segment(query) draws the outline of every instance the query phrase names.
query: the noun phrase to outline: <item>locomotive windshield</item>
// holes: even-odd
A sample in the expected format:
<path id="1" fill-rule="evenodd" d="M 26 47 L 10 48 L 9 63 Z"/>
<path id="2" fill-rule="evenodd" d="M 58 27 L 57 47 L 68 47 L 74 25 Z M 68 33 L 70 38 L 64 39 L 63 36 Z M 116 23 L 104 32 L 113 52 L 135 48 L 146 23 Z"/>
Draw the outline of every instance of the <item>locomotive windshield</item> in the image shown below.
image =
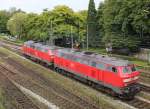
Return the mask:
<path id="1" fill-rule="evenodd" d="M 127 66 L 123 67 L 123 73 L 131 73 L 136 71 L 136 69 L 134 65 L 130 66 Z"/>

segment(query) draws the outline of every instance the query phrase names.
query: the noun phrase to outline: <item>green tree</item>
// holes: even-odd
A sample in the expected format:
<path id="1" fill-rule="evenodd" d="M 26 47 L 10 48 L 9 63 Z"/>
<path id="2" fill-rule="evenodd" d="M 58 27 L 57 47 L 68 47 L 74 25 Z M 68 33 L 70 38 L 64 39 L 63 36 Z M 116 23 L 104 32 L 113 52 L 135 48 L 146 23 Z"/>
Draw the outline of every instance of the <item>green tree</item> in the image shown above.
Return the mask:
<path id="1" fill-rule="evenodd" d="M 23 31 L 24 35 L 23 33 L 23 38 L 26 40 L 34 40 L 41 41 L 45 41 L 48 36 L 48 29 L 47 24 L 48 26 L 47 21 L 48 17 L 45 16 L 47 15 L 40 14 L 42 15 L 33 14 L 35 13 L 31 13 L 29 14 L 28 14 L 23 24 L 23 29 L 24 29 Z"/>
<path id="2" fill-rule="evenodd" d="M 137 0 L 105 0 L 105 1 L 102 8 L 100 9 L 100 13 L 98 12 L 99 17 L 102 19 L 98 21 L 103 23 L 98 24 L 100 25 L 103 30 L 101 31 L 104 31 L 103 40 L 105 43 L 110 42 L 116 42 L 113 40 L 117 40 L 118 42 L 119 43 L 115 45 L 115 49 L 116 48 L 121 48 L 119 47 L 120 45 L 124 45 L 118 40 L 120 37 L 120 40 L 127 41 L 126 39 L 130 39 L 134 43 L 133 45 L 139 46 L 139 43 L 146 46 L 150 46 L 147 44 L 150 42 L 150 38 L 147 36 L 150 36 L 149 34 L 150 28 L 149 29 L 150 25 L 149 23 L 150 21 L 150 10 L 149 5 L 150 7 L 150 2 L 146 0 L 139 1 Z M 129 43 L 126 42 L 126 48 L 127 46 L 130 48 L 131 48 Z M 116 47 L 117 45 L 118 45 L 118 47 Z M 122 48 L 124 47 L 122 46 L 121 46 Z M 100 16 L 101 15 L 102 13 L 102 16 Z M 136 41 L 139 40 L 141 41 Z M 130 40 L 129 42 L 131 42 Z"/>
<path id="3" fill-rule="evenodd" d="M 64 5 L 60 5 L 62 6 L 56 6 L 53 10 L 49 11 L 47 9 L 43 11 L 44 12 L 39 15 L 33 14 L 28 14 L 26 19 L 25 20 L 23 25 L 24 31 L 24 38 L 26 39 L 43 40 L 48 40 L 49 38 L 62 37 L 70 37 L 71 33 L 71 27 L 72 29 L 72 33 L 73 37 L 78 37 L 78 32 L 79 22 L 81 27 L 81 31 L 86 28 L 83 28 L 83 22 L 84 22 L 86 17 L 83 15 L 75 12 L 70 8 Z M 83 16 L 85 17 L 82 17 Z M 80 33 L 81 35 L 81 32 Z"/>
<path id="4" fill-rule="evenodd" d="M 86 35 L 87 25 L 87 10 L 82 10 L 76 13 L 76 15 L 77 15 L 79 20 L 76 22 L 80 25 L 78 25 L 78 30 L 79 42 L 84 42 L 86 38 L 87 33 Z"/>
<path id="5" fill-rule="evenodd" d="M 0 33 L 8 33 L 7 26 L 6 28 L 7 22 L 8 21 L 10 17 L 10 13 L 8 11 L 4 10 L 3 10 L 1 11 L 0 12 Z"/>
<path id="6" fill-rule="evenodd" d="M 96 44 L 97 40 L 96 27 L 97 23 L 96 14 L 96 12 L 94 0 L 90 0 L 89 3 L 88 11 L 87 20 L 87 29 L 89 44 L 89 46 L 94 47 L 95 47 L 99 44 L 97 42 Z"/>
<path id="7" fill-rule="evenodd" d="M 12 16 L 8 21 L 7 24 L 7 28 L 10 32 L 11 34 L 15 36 L 16 35 L 19 40 L 22 36 L 23 34 L 23 25 L 25 20 L 27 16 L 26 14 L 21 12 L 22 13 L 17 13 Z"/>
<path id="8" fill-rule="evenodd" d="M 103 18 L 103 12 L 104 4 L 102 3 L 100 3 L 97 11 L 97 22 L 98 20 L 97 25 L 97 34 L 101 41 L 102 37 L 105 35 L 104 26 L 103 28 L 104 23 Z M 102 45 L 100 46 L 104 46 L 103 45 L 101 42 Z"/>

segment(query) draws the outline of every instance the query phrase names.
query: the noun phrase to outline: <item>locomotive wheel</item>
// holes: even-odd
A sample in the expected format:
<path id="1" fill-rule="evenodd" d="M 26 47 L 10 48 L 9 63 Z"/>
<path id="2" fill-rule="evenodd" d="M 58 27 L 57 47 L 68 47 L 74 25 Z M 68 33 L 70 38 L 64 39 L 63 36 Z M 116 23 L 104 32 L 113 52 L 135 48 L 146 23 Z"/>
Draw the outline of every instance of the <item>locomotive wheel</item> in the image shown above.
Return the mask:
<path id="1" fill-rule="evenodd" d="M 62 73 L 62 71 L 59 67 L 58 72 L 58 73 Z"/>
<path id="2" fill-rule="evenodd" d="M 90 82 L 89 80 L 88 83 L 91 87 L 92 83 L 91 80 Z"/>
<path id="3" fill-rule="evenodd" d="M 56 67 L 55 66 L 55 71 L 58 72 L 58 68 Z"/>
<path id="4" fill-rule="evenodd" d="M 117 97 L 117 94 L 113 91 L 110 89 L 110 92 L 111 96 L 116 97 Z"/>
<path id="5" fill-rule="evenodd" d="M 134 98 L 134 96 L 130 95 L 131 96 L 127 95 L 129 96 L 125 95 L 118 95 L 119 98 L 123 100 L 133 100 Z"/>
<path id="6" fill-rule="evenodd" d="M 94 88 L 95 86 L 95 85 L 92 81 L 91 83 L 91 87 Z"/>

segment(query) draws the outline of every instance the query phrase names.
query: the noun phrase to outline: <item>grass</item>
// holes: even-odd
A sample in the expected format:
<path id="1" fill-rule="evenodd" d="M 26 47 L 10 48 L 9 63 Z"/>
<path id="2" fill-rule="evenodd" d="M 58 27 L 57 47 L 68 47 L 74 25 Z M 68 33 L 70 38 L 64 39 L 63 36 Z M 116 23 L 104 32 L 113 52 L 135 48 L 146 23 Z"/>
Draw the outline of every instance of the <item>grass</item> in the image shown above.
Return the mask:
<path id="1" fill-rule="evenodd" d="M 12 58 L 16 60 L 25 66 L 31 69 L 33 69 L 38 73 L 44 76 L 45 78 L 50 80 L 64 88 L 70 92 L 75 94 L 76 95 L 81 96 L 85 99 L 91 101 L 92 104 L 93 102 L 99 106 L 100 107 L 104 109 L 126 109 L 127 107 L 118 102 L 112 98 L 105 95 L 82 84 L 71 79 L 56 73 L 45 68 L 40 65 L 34 63 L 26 59 L 24 59 L 18 55 L 10 51 L 3 48 L 0 48 L 0 51 L 4 53 L 9 54 Z"/>
<path id="2" fill-rule="evenodd" d="M 105 49 L 92 48 L 89 48 L 88 51 L 90 51 L 97 52 L 97 53 L 106 55 L 107 53 Z"/>
<path id="3" fill-rule="evenodd" d="M 4 96 L 3 91 L 0 87 L 0 109 L 6 109 L 4 106 L 5 97 Z"/>
<path id="4" fill-rule="evenodd" d="M 18 109 L 18 105 L 16 101 L 14 100 L 12 100 L 11 96 L 7 95 L 7 91 L 6 93 L 4 88 L 3 90 L 0 86 L 0 109 Z"/>
<path id="5" fill-rule="evenodd" d="M 142 92 L 138 94 L 139 96 L 145 99 L 150 101 L 150 94 L 148 93 L 149 94 Z"/>

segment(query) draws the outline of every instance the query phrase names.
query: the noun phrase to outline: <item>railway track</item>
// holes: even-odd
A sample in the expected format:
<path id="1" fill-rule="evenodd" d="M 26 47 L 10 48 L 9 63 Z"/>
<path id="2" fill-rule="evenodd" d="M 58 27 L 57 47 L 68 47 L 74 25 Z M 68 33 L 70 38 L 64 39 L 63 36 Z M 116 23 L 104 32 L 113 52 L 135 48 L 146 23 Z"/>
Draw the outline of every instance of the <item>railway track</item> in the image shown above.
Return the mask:
<path id="1" fill-rule="evenodd" d="M 126 103 L 138 109 L 150 109 L 150 103 L 146 102 L 142 100 L 140 100 L 140 99 L 135 97 L 133 100 L 129 101 L 125 101 Z"/>
<path id="2" fill-rule="evenodd" d="M 17 88 L 12 81 L 12 80 L 5 75 L 6 74 L 4 73 L 9 71 L 1 66 L 0 67 L 0 76 L 1 74 L 0 79 L 0 81 L 6 93 L 7 94 L 15 101 L 16 101 L 17 105 L 17 107 L 15 108 L 20 109 L 41 109 L 39 108 L 32 102 L 31 101 L 25 94 L 20 91 L 21 90 Z M 13 74 L 15 73 L 11 72 L 9 72 Z"/>
<path id="3" fill-rule="evenodd" d="M 150 104 L 144 101 L 137 98 L 134 98 L 136 99 L 126 102 L 128 101 L 122 101 L 136 108 L 141 109 L 150 109 Z M 16 62 L 14 63 L 17 68 L 22 68 L 19 70 L 24 69 L 24 66 L 19 66 L 21 65 L 17 62 L 14 61 L 16 60 L 10 60 L 12 61 L 8 64 L 12 64 L 12 62 Z M 148 92 L 149 92 L 150 88 L 150 87 L 142 85 L 143 84 L 138 84 L 142 87 L 143 91 Z M 27 69 L 27 72 L 33 72 L 31 73 L 35 72 L 31 70 L 33 69 Z M 30 73 L 29 75 L 33 76 L 37 75 L 38 78 L 40 76 L 36 74 L 32 74 Z M 45 83 L 49 83 L 48 82 L 43 79 L 45 82 Z M 82 104 L 84 104 L 83 102 Z"/>
<path id="4" fill-rule="evenodd" d="M 150 71 L 141 69 L 139 67 L 139 71 L 143 73 L 140 74 L 144 77 L 150 78 Z"/>
<path id="5" fill-rule="evenodd" d="M 140 88 L 141 86 L 142 91 L 149 93 L 150 93 L 150 87 L 143 84 L 140 84 L 139 82 Z"/>
<path id="6" fill-rule="evenodd" d="M 138 109 L 150 109 L 150 104 L 144 101 L 139 99 L 140 98 L 135 98 L 134 100 L 128 101 L 122 101 Z M 147 92 L 149 93 L 150 91 L 150 87 L 146 86 L 142 84 L 138 84 L 142 87 L 142 91 Z M 16 65 L 19 69 L 20 68 L 21 72 L 23 70 L 21 69 L 25 69 L 23 68 L 18 67 L 18 63 L 15 62 L 15 67 Z M 39 75 L 33 73 L 33 74 L 30 73 L 31 76 L 36 75 L 37 78 Z M 30 70 L 30 72 L 34 72 L 30 69 L 28 69 L 28 73 Z M 44 80 L 43 79 L 41 80 L 46 82 L 44 83 L 48 83 Z M 12 62 L 10 62 L 11 65 L 13 61 L 14 63 L 14 59 Z M 78 100 L 80 100 L 79 98 Z M 40 76 L 40 78 L 41 78 L 41 77 Z M 83 102 L 83 104 L 84 104 L 84 103 Z"/>
<path id="7" fill-rule="evenodd" d="M 57 102 L 61 104 L 60 106 L 62 107 L 66 107 L 63 109 L 100 109 L 94 104 L 90 103 L 86 100 L 79 96 L 75 95 L 67 90 L 64 89 L 60 87 L 55 83 L 51 81 L 46 79 L 42 76 L 38 74 L 33 70 L 25 67 L 16 61 L 10 58 L 5 59 L 5 62 L 6 60 L 8 64 L 12 66 L 24 76 L 21 78 L 17 77 L 15 81 L 21 82 L 25 84 L 25 86 L 27 86 L 32 89 L 37 90 L 41 89 L 43 93 L 44 91 L 46 96 L 46 92 L 49 93 L 51 93 L 53 100 L 51 101 L 56 102 Z M 8 70 L 8 74 L 11 78 L 14 75 L 16 75 L 12 69 L 11 72 L 8 68 L 4 68 Z M 22 80 L 24 79 L 28 76 L 28 77 L 32 77 L 32 81 L 30 82 L 31 81 L 26 80 L 26 81 Z M 30 83 L 34 81 L 34 83 L 35 84 L 31 85 L 33 83 Z M 28 85 L 27 82 L 27 81 L 28 81 Z"/>
<path id="8" fill-rule="evenodd" d="M 144 72 L 145 73 L 150 74 L 150 71 L 148 70 L 140 69 L 139 67 L 140 71 L 140 72 Z"/>

